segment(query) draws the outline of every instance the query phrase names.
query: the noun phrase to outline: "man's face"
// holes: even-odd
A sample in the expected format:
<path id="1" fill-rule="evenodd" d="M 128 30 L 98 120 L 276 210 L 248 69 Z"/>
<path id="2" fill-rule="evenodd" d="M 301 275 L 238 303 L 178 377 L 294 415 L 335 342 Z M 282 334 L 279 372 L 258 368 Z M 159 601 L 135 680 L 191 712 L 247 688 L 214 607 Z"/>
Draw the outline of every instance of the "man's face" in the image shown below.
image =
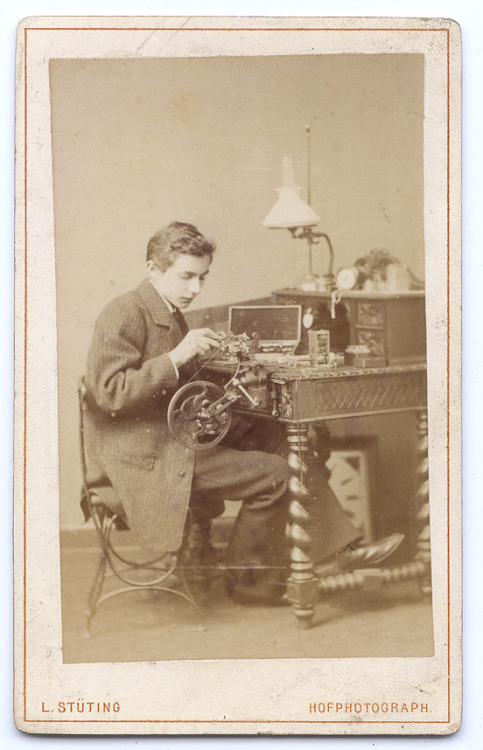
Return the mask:
<path id="1" fill-rule="evenodd" d="M 212 258 L 208 255 L 200 257 L 186 254 L 178 254 L 173 264 L 163 273 L 152 260 L 147 262 L 148 275 L 157 290 L 170 302 L 181 309 L 186 309 L 201 290 L 205 279 L 208 273 Z"/>

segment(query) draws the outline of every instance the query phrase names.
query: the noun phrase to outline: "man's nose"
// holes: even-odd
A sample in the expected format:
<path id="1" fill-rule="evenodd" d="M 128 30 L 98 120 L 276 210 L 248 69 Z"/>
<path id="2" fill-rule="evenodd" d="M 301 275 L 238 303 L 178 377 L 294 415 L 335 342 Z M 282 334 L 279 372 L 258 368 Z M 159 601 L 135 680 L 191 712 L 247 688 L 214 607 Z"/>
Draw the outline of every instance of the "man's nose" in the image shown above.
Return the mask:
<path id="1" fill-rule="evenodd" d="M 190 278 L 189 289 L 190 293 L 194 294 L 198 294 L 200 292 L 201 286 L 200 280 L 197 278 L 192 278 L 191 280 Z"/>

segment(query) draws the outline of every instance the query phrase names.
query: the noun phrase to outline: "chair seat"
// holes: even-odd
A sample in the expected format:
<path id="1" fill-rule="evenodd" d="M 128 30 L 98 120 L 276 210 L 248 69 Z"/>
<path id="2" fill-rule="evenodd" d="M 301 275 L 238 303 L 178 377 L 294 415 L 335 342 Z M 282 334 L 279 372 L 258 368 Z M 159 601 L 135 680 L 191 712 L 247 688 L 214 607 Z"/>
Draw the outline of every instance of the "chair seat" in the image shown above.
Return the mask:
<path id="1" fill-rule="evenodd" d="M 91 488 L 90 492 L 91 502 L 93 506 L 105 505 L 112 513 L 124 518 L 125 516 L 124 510 L 119 500 L 117 495 L 112 486 L 107 486 L 105 487 Z"/>

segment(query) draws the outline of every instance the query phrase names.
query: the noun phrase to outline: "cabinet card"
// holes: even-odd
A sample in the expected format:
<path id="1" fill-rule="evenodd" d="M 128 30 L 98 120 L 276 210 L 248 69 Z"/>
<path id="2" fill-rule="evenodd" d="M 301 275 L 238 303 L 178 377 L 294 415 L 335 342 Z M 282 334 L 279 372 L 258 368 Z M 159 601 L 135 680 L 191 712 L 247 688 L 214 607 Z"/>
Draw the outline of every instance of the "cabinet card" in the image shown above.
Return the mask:
<path id="1" fill-rule="evenodd" d="M 430 18 L 40 17 L 23 20 L 18 29 L 16 129 L 15 708 L 17 728 L 30 733 L 73 734 L 352 735 L 453 733 L 461 719 L 460 287 L 461 44 L 459 26 L 451 20 Z M 230 597 L 230 575 L 248 584 L 266 571 L 261 561 L 283 533 L 254 502 L 253 472 L 280 434 L 284 447 L 273 465 L 286 474 L 283 499 L 292 571 L 277 603 Z M 174 253 L 167 268 L 145 263 L 148 240 L 173 221 L 193 225 L 218 244 L 213 256 Z M 301 332 L 289 337 L 281 317 L 265 315 L 237 340 L 227 334 L 230 305 L 300 305 Z M 247 455 L 242 480 L 227 461 L 235 449 L 214 445 L 233 411 L 233 426 L 254 424 L 249 440 L 263 440 L 264 452 Z M 102 388 L 107 400 L 95 429 L 104 463 L 98 482 L 81 471 L 88 465 L 80 422 Z M 236 514 L 263 536 L 253 567 L 228 562 Z M 181 394 L 185 353 L 191 363 L 205 328 L 223 344 L 224 360 L 214 368 L 203 358 Z M 197 516 L 192 501 L 209 464 L 212 482 Z M 324 361 L 307 350 L 310 331 L 324 331 Z M 153 540 L 158 528 L 166 529 L 167 554 L 152 556 Z M 338 547 L 334 529 L 350 522 L 359 531 Z M 178 274 L 180 259 L 195 265 L 166 287 L 166 274 Z M 109 325 L 122 343 L 110 346 L 104 309 L 109 305 Z M 168 296 L 186 315 L 172 324 Z M 169 344 L 161 351 L 152 343 L 160 330 Z M 91 361 L 100 356 L 104 375 Z M 194 520 L 182 535 L 185 516 Z"/>

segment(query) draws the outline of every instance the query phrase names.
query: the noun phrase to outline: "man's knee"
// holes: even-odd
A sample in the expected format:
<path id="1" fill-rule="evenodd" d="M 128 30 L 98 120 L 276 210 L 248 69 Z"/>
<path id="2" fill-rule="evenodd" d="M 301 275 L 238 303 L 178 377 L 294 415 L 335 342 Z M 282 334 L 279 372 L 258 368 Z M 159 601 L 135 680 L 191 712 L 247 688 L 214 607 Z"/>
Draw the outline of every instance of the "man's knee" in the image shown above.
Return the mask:
<path id="1" fill-rule="evenodd" d="M 269 476 L 271 486 L 275 489 L 287 483 L 291 473 L 286 459 L 280 456 L 272 454 L 265 454 L 267 459 L 267 472 Z"/>

